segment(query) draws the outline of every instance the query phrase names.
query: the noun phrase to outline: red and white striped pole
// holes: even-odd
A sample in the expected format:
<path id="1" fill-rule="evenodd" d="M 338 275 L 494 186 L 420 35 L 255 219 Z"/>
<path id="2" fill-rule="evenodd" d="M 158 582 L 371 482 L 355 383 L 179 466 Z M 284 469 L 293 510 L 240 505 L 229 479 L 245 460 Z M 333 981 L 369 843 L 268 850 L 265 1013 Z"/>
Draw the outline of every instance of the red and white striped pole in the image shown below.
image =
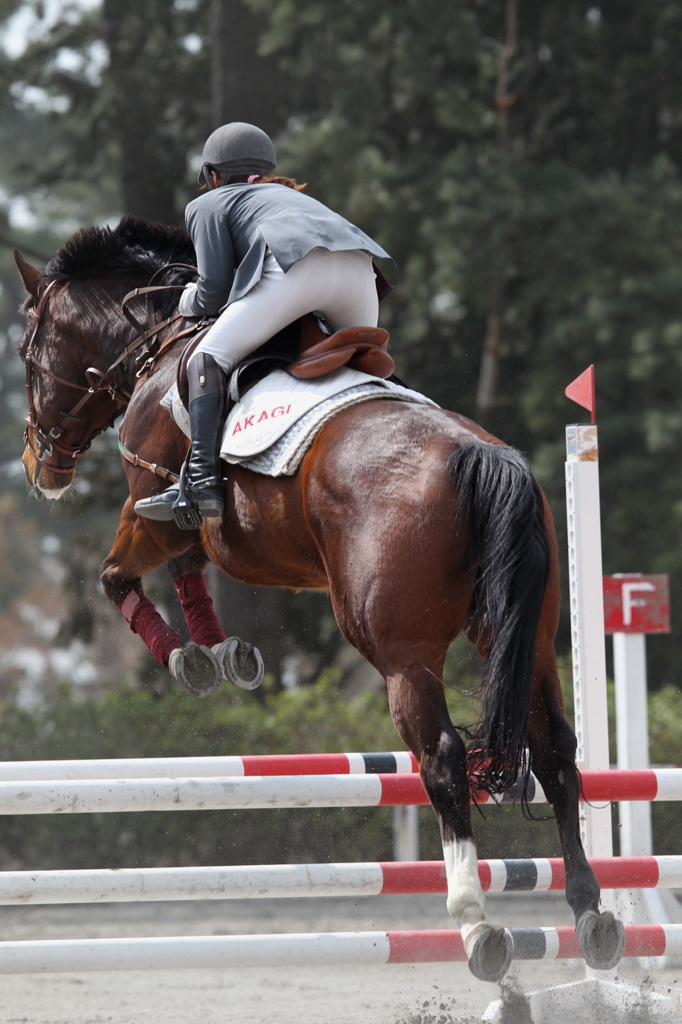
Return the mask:
<path id="1" fill-rule="evenodd" d="M 144 970 L 223 969 L 230 968 L 325 965 L 376 965 L 463 962 L 467 959 L 459 930 L 444 929 L 432 931 L 304 933 L 295 934 L 147 937 L 141 938 L 41 940 L 0 942 L 0 974 Z M 512 928 L 513 960 L 581 959 L 582 955 L 573 927 Z M 627 927 L 625 957 L 679 955 L 682 951 L 682 925 L 660 926 Z"/>
<path id="2" fill-rule="evenodd" d="M 146 868 L 93 869 L 0 872 L 0 906 L 241 899 L 374 897 L 388 895 L 438 894 L 447 892 L 446 869 L 443 861 L 255 865 Z M 566 884 L 565 866 L 561 858 L 538 859 L 484 860 L 478 862 L 478 874 L 484 892 L 496 893 L 564 891 Z M 682 887 L 682 857 L 665 857 L 595 859 L 590 862 L 603 889 L 633 887 L 650 892 Z"/>
<path id="3" fill-rule="evenodd" d="M 419 775 L 415 773 L 392 774 L 290 775 L 237 777 L 60 779 L 0 782 L 0 815 L 99 813 L 200 810 L 245 810 L 287 808 L 361 807 L 427 805 L 429 801 Z M 639 771 L 586 771 L 582 773 L 582 788 L 585 801 L 589 804 L 628 800 L 682 801 L 682 769 L 650 769 Z M 546 803 L 546 795 L 532 774 L 528 780 L 527 801 L 534 804 Z M 523 781 L 498 799 L 500 803 L 507 804 L 518 800 Z M 483 804 L 491 799 L 486 793 L 476 793 L 477 802 Z"/>

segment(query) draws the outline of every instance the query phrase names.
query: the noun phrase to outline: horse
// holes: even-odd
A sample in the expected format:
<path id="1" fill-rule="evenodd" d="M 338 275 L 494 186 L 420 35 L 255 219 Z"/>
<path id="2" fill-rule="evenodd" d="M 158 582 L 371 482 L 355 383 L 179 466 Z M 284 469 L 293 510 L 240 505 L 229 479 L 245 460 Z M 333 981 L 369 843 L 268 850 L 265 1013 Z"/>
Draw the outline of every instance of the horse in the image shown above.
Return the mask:
<path id="1" fill-rule="evenodd" d="M 56 500 L 66 492 L 94 434 L 108 427 L 127 405 L 120 431 L 129 490 L 114 543 L 99 572 L 104 590 L 162 665 L 183 645 L 177 633 L 165 624 L 142 590 L 141 576 L 166 562 L 174 579 L 192 638 L 188 672 L 199 694 L 212 686 L 211 646 L 226 640 L 202 577 L 209 558 L 225 573 L 247 584 L 328 591 L 340 632 L 385 678 L 391 715 L 401 739 L 417 758 L 422 781 L 439 823 L 447 878 L 447 910 L 460 929 L 471 972 L 481 980 L 499 980 L 510 966 L 514 943 L 509 929 L 490 925 L 478 873 L 470 800 L 472 781 L 497 793 L 533 769 L 554 811 L 566 870 L 566 898 L 574 914 L 577 938 L 586 962 L 597 970 L 613 968 L 624 952 L 625 930 L 609 911 L 599 912 L 600 887 L 585 855 L 579 833 L 580 776 L 575 764 L 576 738 L 565 718 L 554 645 L 560 604 L 557 545 L 550 508 L 522 455 L 462 415 L 425 405 L 373 399 L 344 410 L 321 428 L 295 476 L 272 478 L 236 465 L 227 470 L 225 516 L 204 521 L 198 533 L 135 516 L 133 503 L 162 489 L 182 465 L 189 442 L 159 403 L 174 380 L 181 345 L 167 343 L 150 372 L 139 374 L 131 352 L 132 331 L 120 308 L 122 297 L 168 263 L 194 261 L 185 232 L 126 216 L 116 228 L 83 228 L 66 242 L 42 273 L 17 254 L 30 322 L 18 349 L 26 363 L 30 410 L 23 460 L 28 481 L 39 496 Z M 462 631 L 485 658 L 478 737 L 470 749 L 448 713 L 443 682 L 444 659 L 450 644 Z M 168 340 L 187 323 L 177 322 L 159 333 Z"/>

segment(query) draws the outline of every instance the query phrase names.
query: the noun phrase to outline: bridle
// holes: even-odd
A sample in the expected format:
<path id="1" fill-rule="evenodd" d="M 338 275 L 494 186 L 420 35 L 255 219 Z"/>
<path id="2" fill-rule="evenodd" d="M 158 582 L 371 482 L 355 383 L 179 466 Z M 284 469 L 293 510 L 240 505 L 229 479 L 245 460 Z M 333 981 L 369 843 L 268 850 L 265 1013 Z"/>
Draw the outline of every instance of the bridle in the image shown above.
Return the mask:
<path id="1" fill-rule="evenodd" d="M 111 374 L 130 355 L 146 343 L 147 350 L 159 333 L 183 315 L 177 313 L 160 323 L 147 328 L 134 317 L 128 308 L 129 302 L 141 295 L 147 296 L 148 314 L 153 315 L 150 293 L 170 289 L 184 289 L 184 285 L 149 286 L 132 290 L 124 297 L 121 308 L 125 316 L 138 333 L 138 337 L 125 348 L 105 372 L 90 366 L 85 372 L 86 386 L 58 377 L 39 362 L 35 352 L 37 334 L 50 297 L 60 280 L 54 279 L 48 283 L 35 306 L 27 311 L 32 324 L 24 358 L 29 414 L 26 418 L 27 426 L 24 432 L 24 443 L 37 463 L 52 473 L 70 475 L 75 471 L 75 461 L 89 449 L 94 438 L 113 425 L 120 412 L 130 401 L 130 394 L 111 378 Z M 34 370 L 62 385 L 85 393 L 68 412 L 63 412 L 60 421 L 47 432 L 40 425 L 33 395 Z M 72 425 L 82 421 L 81 411 L 92 398 L 106 391 L 118 407 L 108 423 L 92 432 L 87 441 L 77 446 L 64 444 L 61 440 L 64 431 Z M 73 459 L 74 465 L 67 469 L 49 464 L 41 456 L 51 457 L 55 450 Z M 180 264 L 169 264 L 155 273 L 150 281 L 171 267 L 188 265 Z M 37 443 L 39 454 L 34 450 L 28 428 L 33 428 L 33 437 Z"/>
<path id="2" fill-rule="evenodd" d="M 66 469 L 47 463 L 41 456 L 51 456 L 55 450 L 71 458 L 74 462 L 88 450 L 94 438 L 112 425 L 119 413 L 119 407 L 105 426 L 95 430 L 86 442 L 78 446 L 68 445 L 62 442 L 61 438 L 66 428 L 82 420 L 80 414 L 85 405 L 97 394 L 107 391 L 117 406 L 126 406 L 131 396 L 109 376 L 122 359 L 117 359 L 104 374 L 92 366 L 85 371 L 87 386 L 63 379 L 54 374 L 39 362 L 35 350 L 36 337 L 49 299 L 60 280 L 55 279 L 48 284 L 34 307 L 27 311 L 32 322 L 29 339 L 24 358 L 29 414 L 26 418 L 27 426 L 24 432 L 24 443 L 37 463 L 53 473 L 68 475 L 73 473 L 75 466 Z M 62 412 L 62 419 L 46 433 L 39 421 L 33 395 L 34 370 L 36 370 L 60 384 L 85 393 L 68 412 Z M 34 428 L 33 436 L 38 445 L 39 455 L 33 448 L 28 427 Z"/>

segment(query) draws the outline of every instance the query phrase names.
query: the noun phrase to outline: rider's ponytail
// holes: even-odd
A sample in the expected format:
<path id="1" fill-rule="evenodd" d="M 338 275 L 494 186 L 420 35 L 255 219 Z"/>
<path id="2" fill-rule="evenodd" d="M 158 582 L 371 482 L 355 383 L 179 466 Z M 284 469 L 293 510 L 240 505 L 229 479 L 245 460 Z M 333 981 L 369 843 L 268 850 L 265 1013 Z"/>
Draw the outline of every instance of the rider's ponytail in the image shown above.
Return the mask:
<path id="1" fill-rule="evenodd" d="M 292 188 L 297 191 L 303 191 L 306 187 L 308 183 L 299 184 L 293 179 L 288 177 L 267 175 L 251 175 L 248 179 L 248 184 L 275 183 L 280 184 Z"/>

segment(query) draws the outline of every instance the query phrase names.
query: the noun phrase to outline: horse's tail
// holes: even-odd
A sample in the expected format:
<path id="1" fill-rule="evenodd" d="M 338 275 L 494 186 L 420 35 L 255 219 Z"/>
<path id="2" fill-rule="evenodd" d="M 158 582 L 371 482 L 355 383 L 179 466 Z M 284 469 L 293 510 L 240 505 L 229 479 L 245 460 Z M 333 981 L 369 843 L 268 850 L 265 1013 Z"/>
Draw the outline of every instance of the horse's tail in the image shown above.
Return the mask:
<path id="1" fill-rule="evenodd" d="M 473 784 L 498 792 L 514 784 L 520 772 L 527 770 L 526 737 L 537 632 L 549 569 L 549 545 L 541 493 L 525 459 L 517 450 L 497 444 L 475 442 L 452 453 L 449 462 L 459 495 L 459 528 L 471 532 L 469 559 L 475 578 L 473 617 L 478 631 L 489 635 L 489 650 L 482 683 L 482 712 L 479 736 L 470 753 L 470 773 Z"/>

